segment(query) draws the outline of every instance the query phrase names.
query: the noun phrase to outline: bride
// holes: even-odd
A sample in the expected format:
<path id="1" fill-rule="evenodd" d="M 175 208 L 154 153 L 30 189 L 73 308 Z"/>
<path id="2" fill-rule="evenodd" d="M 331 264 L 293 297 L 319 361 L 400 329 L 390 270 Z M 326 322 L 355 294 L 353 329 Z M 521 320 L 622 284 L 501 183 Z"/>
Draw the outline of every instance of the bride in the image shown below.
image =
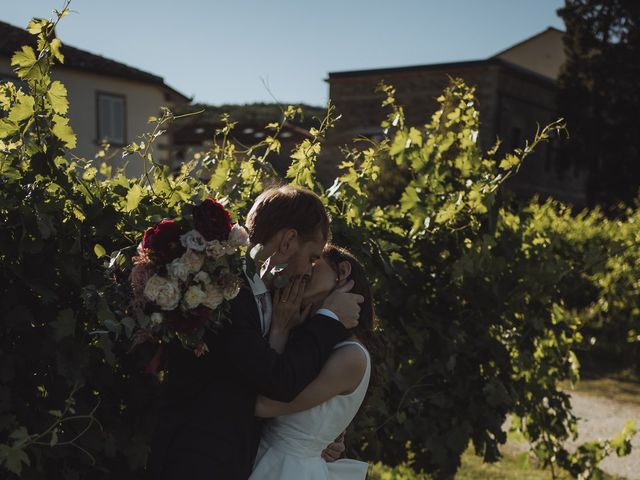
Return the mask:
<path id="1" fill-rule="evenodd" d="M 338 344 L 316 379 L 310 384 L 289 404 L 259 396 L 256 405 L 256 417 L 271 418 L 264 426 L 259 449 L 250 480 L 362 480 L 366 478 L 368 466 L 365 462 L 343 459 L 328 463 L 320 457 L 323 449 L 344 431 L 358 412 L 368 390 L 372 367 L 369 352 L 374 343 L 374 316 L 371 293 L 362 265 L 347 251 L 335 246 L 328 246 L 314 265 L 312 277 L 307 286 L 304 279 L 296 280 L 275 294 L 270 342 L 272 347 L 281 352 L 285 347 L 289 330 L 312 310 L 316 310 L 330 292 L 347 284 L 353 284 L 351 291 L 364 297 L 358 325 L 349 339 Z"/>

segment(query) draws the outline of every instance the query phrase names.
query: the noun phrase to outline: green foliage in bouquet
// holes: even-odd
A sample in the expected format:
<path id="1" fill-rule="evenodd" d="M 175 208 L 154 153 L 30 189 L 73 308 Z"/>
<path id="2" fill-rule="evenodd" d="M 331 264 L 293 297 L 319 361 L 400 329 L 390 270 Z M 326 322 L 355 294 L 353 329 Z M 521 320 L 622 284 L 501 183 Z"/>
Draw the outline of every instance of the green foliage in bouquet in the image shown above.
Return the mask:
<path id="1" fill-rule="evenodd" d="M 478 118 L 473 89 L 454 79 L 439 99 L 440 108 L 424 127 L 407 126 L 391 86 L 381 86 L 389 112 L 383 141 L 345 150 L 341 175 L 326 192 L 314 176 L 323 138 L 337 119 L 332 106 L 320 127 L 292 153 L 287 179 L 321 193 L 332 216 L 335 242 L 351 249 L 366 266 L 373 288 L 385 351 L 377 360 L 381 381 L 347 437 L 354 455 L 395 465 L 410 461 L 412 466 L 444 479 L 453 475 L 470 440 L 484 460 L 496 460 L 506 435 L 502 427 L 508 413 L 518 416 L 512 427 L 523 432 L 544 464 L 595 478 L 598 462 L 607 452 L 628 453 L 633 424 L 612 441 L 585 445 L 576 454 L 564 450 L 563 441 L 577 432 L 568 394 L 558 389 L 558 380 L 578 380 L 579 366 L 575 352 L 601 333 L 611 342 L 623 337 L 625 347 L 637 352 L 639 326 L 637 243 L 640 219 L 634 210 L 625 221 L 611 222 L 595 211 L 574 217 L 560 203 L 532 204 L 520 210 L 499 201 L 500 185 L 514 173 L 536 145 L 564 128 L 560 121 L 543 128 L 522 148 L 496 159 L 496 148 L 484 154 L 477 145 Z M 146 166 L 142 178 L 129 178 L 110 164 L 107 150 L 88 160 L 69 155 L 76 142 L 66 116 L 68 105 L 64 86 L 50 77 L 51 65 L 63 60 L 60 42 L 53 35 L 56 22 L 68 12 L 65 7 L 52 22 L 36 19 L 28 25 L 37 47 L 24 46 L 12 59 L 17 75 L 29 85 L 24 91 L 7 82 L 0 85 L 0 317 L 0 471 L 30 478 L 139 478 L 147 459 L 159 378 L 142 373 L 155 349 L 142 346 L 128 353 L 130 335 L 139 325 L 114 310 L 105 292 L 114 279 L 104 276 L 105 267 L 125 267 L 144 230 L 164 218 L 181 219 L 189 214 L 184 209 L 213 196 L 242 220 L 256 195 L 277 178 L 267 156 L 280 149 L 278 134 L 284 122 L 300 113 L 294 106 L 283 110 L 282 120 L 267 126 L 274 134 L 243 150 L 232 140 L 234 122 L 225 115 L 208 152 L 184 164 L 177 174 L 155 159 L 153 144 L 176 117 L 167 108 L 150 121 L 150 132 L 124 149 L 125 156 Z M 389 165 L 404 175 L 389 187 Z"/>

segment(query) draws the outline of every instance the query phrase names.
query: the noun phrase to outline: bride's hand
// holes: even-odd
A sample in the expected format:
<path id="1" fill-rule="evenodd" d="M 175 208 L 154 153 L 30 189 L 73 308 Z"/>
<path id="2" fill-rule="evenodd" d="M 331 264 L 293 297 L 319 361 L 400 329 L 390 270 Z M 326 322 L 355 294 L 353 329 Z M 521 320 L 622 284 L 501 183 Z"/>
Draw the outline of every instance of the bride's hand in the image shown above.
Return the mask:
<path id="1" fill-rule="evenodd" d="M 320 456 L 327 462 L 332 462 L 338 460 L 346 450 L 345 443 L 345 438 L 346 430 L 332 443 L 325 448 Z"/>
<path id="2" fill-rule="evenodd" d="M 297 277 L 282 289 L 276 290 L 273 300 L 272 318 L 271 327 L 272 330 L 288 332 L 303 322 L 310 310 L 311 305 L 307 306 L 304 311 L 301 311 L 301 305 L 306 285 L 306 281 L 301 277 Z"/>

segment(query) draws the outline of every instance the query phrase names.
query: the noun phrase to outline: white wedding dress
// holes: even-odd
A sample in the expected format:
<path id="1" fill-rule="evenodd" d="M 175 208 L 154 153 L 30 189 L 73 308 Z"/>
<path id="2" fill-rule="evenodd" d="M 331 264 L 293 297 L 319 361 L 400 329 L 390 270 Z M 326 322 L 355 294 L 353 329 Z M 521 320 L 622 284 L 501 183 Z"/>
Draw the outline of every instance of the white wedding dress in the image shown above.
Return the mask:
<path id="1" fill-rule="evenodd" d="M 254 469 L 249 480 L 365 480 L 368 468 L 367 463 L 349 459 L 342 459 L 327 463 L 321 457 L 322 451 L 342 433 L 352 421 L 361 405 L 368 387 L 371 370 L 371 360 L 368 352 L 360 343 L 353 341 L 347 341 L 336 344 L 336 349 L 347 345 L 356 345 L 364 351 L 367 361 L 366 370 L 359 384 L 351 394 L 339 395 L 311 409 L 293 414 L 277 417 L 267 422 L 264 428 L 259 449 L 254 465 Z"/>

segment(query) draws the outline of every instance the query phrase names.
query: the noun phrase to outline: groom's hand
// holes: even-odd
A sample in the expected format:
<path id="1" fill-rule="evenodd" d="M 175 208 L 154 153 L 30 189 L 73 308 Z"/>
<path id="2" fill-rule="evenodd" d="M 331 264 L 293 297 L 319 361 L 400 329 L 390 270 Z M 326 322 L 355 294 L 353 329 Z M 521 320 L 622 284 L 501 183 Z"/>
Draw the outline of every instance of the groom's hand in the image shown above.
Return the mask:
<path id="1" fill-rule="evenodd" d="M 344 441 L 345 437 L 345 431 L 339 437 L 322 452 L 322 458 L 327 462 L 332 462 L 337 460 L 341 457 L 345 450 L 345 445 Z"/>
<path id="2" fill-rule="evenodd" d="M 341 323 L 348 329 L 355 328 L 358 324 L 360 312 L 360 303 L 364 302 L 364 297 L 357 294 L 349 293 L 355 282 L 351 280 L 343 286 L 333 291 L 323 302 L 322 307 L 331 311 L 336 315 Z"/>

